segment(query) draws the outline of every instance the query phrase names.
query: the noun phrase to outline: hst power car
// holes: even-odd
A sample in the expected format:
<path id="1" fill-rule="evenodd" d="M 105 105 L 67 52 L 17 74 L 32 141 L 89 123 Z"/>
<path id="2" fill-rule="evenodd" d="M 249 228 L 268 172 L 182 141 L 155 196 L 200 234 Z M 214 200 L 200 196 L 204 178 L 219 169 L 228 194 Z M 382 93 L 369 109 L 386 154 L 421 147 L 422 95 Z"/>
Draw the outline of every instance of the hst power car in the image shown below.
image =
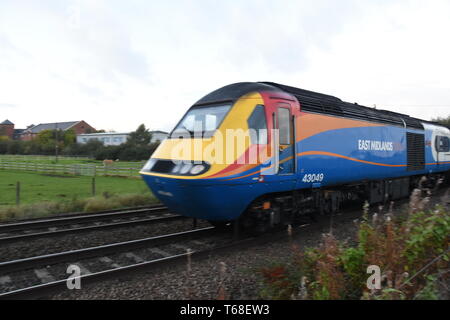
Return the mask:
<path id="1" fill-rule="evenodd" d="M 425 174 L 431 181 L 448 175 L 450 168 L 450 130 L 444 126 L 390 111 L 379 110 L 345 102 L 332 96 L 269 82 L 248 82 L 228 85 L 210 93 L 191 106 L 167 139 L 161 143 L 141 172 L 142 177 L 155 195 L 173 211 L 186 216 L 209 220 L 215 226 L 237 220 L 245 227 L 254 227 L 263 231 L 275 225 L 291 223 L 299 216 L 335 212 L 345 200 L 363 199 L 373 203 L 389 201 L 405 197 Z"/>

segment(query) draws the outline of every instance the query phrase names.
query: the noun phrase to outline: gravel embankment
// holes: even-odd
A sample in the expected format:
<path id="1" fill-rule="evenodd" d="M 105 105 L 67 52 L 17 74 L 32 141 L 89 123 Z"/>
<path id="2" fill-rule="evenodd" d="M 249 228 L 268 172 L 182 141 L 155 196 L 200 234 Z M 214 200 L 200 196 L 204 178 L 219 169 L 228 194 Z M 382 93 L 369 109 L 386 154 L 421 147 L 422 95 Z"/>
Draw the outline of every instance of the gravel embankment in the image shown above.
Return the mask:
<path id="1" fill-rule="evenodd" d="M 220 283 L 223 284 L 226 299 L 258 299 L 260 288 L 259 281 L 256 270 L 273 262 L 287 260 L 292 254 L 292 245 L 287 236 L 285 241 L 277 241 L 273 243 L 234 251 L 230 253 L 197 261 L 193 260 L 191 264 L 191 272 L 187 275 L 187 264 L 181 264 L 168 270 L 161 270 L 152 273 L 148 272 L 85 286 L 79 291 L 67 291 L 54 295 L 50 299 L 219 299 Z M 337 239 L 347 241 L 351 244 L 356 238 L 357 225 L 356 223 L 361 216 L 362 210 L 355 211 L 337 215 L 331 221 L 330 217 L 321 217 L 318 222 L 302 228 L 294 230 L 293 241 L 300 249 L 307 247 L 314 247 L 319 244 L 323 234 L 329 232 L 332 224 L 332 230 Z M 442 194 L 433 198 L 432 204 L 442 202 Z M 401 212 L 405 210 L 397 208 L 393 212 Z M 371 208 L 370 212 L 376 212 L 377 208 Z M 226 267 L 225 273 L 221 272 L 224 266 Z M 404 207 L 406 201 L 402 201 Z"/>
<path id="2" fill-rule="evenodd" d="M 179 232 L 190 230 L 192 229 L 192 219 L 185 219 L 180 221 L 164 222 L 144 225 L 136 227 L 119 228 L 102 231 L 96 231 L 83 233 L 38 239 L 30 241 L 22 241 L 10 244 L 0 248 L 0 262 L 29 257 L 60 252 L 85 248 L 114 243 Z M 204 221 L 199 221 L 198 228 L 208 227 L 211 225 Z"/>
<path id="3" fill-rule="evenodd" d="M 259 290 L 258 279 L 254 270 L 275 261 L 279 261 L 289 258 L 292 252 L 291 243 L 287 240 L 245 249 L 222 255 L 212 257 L 198 261 L 192 260 L 190 276 L 187 275 L 187 264 L 181 264 L 168 270 L 163 270 L 151 273 L 143 273 L 136 275 L 99 283 L 87 286 L 77 291 L 68 291 L 55 295 L 51 299 L 218 299 L 219 285 L 222 279 L 226 299 L 257 299 Z M 294 230 L 294 242 L 301 247 L 312 247 L 318 245 L 323 233 L 329 231 L 330 221 L 328 217 L 317 223 Z M 360 217 L 360 213 L 335 216 L 333 223 L 333 232 L 339 239 L 353 241 L 356 230 L 355 219 Z M 221 272 L 224 263 L 227 272 Z"/>

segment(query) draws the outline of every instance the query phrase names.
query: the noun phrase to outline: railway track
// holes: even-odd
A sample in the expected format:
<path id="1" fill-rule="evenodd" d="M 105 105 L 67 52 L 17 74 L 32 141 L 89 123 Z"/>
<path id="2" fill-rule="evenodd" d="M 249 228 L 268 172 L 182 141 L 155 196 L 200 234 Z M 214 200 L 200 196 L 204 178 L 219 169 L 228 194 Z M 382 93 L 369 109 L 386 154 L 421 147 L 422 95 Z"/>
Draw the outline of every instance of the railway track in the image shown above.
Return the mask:
<path id="1" fill-rule="evenodd" d="M 92 231 L 104 230 L 122 227 L 129 227 L 146 224 L 150 224 L 185 219 L 184 217 L 170 213 L 166 207 L 161 206 L 156 207 L 133 209 L 103 213 L 77 215 L 46 219 L 34 220 L 3 224 L 0 224 L 0 245 L 18 241 L 26 241 L 38 238 L 64 235 Z"/>
<path id="2" fill-rule="evenodd" d="M 22 259 L 0 263 L 0 299 L 17 299 L 35 297 L 55 291 L 67 289 L 68 266 L 73 265 L 77 266 L 81 272 L 80 279 L 81 285 L 108 278 L 113 278 L 119 275 L 143 269 L 149 270 L 153 267 L 161 266 L 184 258 L 189 254 L 195 254 L 204 253 L 234 244 L 231 234 L 218 232 L 213 226 L 189 231 L 154 237 L 64 252 Z"/>
<path id="3" fill-rule="evenodd" d="M 213 227 L 199 229 L 166 235 L 75 250 L 9 261 L 0 263 L 0 299 L 30 299 L 50 296 L 54 293 L 68 290 L 68 266 L 73 265 L 78 266 L 81 272 L 79 278 L 82 289 L 84 285 L 111 279 L 116 279 L 122 276 L 133 276 L 137 273 L 163 269 L 181 262 L 186 261 L 189 255 L 197 260 L 230 251 L 239 250 L 251 246 L 264 244 L 286 238 L 288 233 L 284 230 L 278 232 L 257 237 L 247 237 L 236 240 L 231 230 L 221 231 Z M 293 228 L 298 229 L 306 227 L 314 229 L 320 227 L 323 223 L 304 224 Z M 327 217 L 326 223 L 330 222 Z"/>
<path id="4" fill-rule="evenodd" d="M 282 239 L 286 239 L 287 234 L 286 230 L 257 237 L 249 237 L 238 240 L 234 240 L 232 232 L 223 232 L 213 227 L 206 228 L 160 236 L 123 242 L 76 250 L 33 257 L 0 263 L 0 299 L 28 299 L 49 296 L 54 293 L 67 290 L 67 280 L 70 275 L 66 272 L 69 265 L 77 265 L 81 271 L 79 278 L 82 287 L 91 283 L 112 279 L 116 279 L 122 276 L 134 276 L 136 273 L 162 269 L 187 260 L 188 256 L 198 259 L 251 246 L 265 244 Z M 294 231 L 304 227 L 311 232 L 322 232 L 337 223 L 347 223 L 361 217 L 361 208 L 349 208 L 349 212 L 344 212 L 335 216 L 319 216 L 317 221 L 294 227 Z"/>

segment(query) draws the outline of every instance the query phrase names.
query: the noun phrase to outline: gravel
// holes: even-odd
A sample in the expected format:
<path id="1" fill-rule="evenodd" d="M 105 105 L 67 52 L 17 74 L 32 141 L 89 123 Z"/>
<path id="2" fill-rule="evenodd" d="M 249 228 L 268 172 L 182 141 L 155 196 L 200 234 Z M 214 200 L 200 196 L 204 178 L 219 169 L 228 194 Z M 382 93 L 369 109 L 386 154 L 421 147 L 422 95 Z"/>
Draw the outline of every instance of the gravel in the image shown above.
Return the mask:
<path id="1" fill-rule="evenodd" d="M 331 217 L 319 217 L 318 221 L 306 226 L 294 228 L 291 240 L 278 240 L 268 244 L 235 250 L 226 254 L 215 255 L 199 260 L 193 259 L 188 272 L 187 263 L 177 265 L 173 267 L 156 271 L 123 276 L 116 279 L 83 286 L 81 290 L 69 290 L 47 297 L 51 299 L 169 299 L 216 299 L 220 298 L 233 299 L 259 299 L 260 285 L 256 270 L 274 262 L 288 261 L 292 254 L 292 244 L 296 245 L 301 249 L 308 247 L 314 247 L 319 244 L 323 234 L 331 230 L 337 239 L 346 241 L 351 244 L 356 241 L 357 221 L 361 216 L 361 208 Z M 39 254 L 62 251 L 109 243 L 135 239 L 170 232 L 189 230 L 192 226 L 192 220 L 186 221 L 101 232 L 83 235 L 60 237 L 57 241 L 50 239 L 38 239 L 31 245 L 27 243 L 19 243 L 0 249 L 0 260 L 8 260 L 15 256 L 34 256 Z M 443 201 L 440 195 L 432 199 L 432 204 Z M 205 222 L 199 222 L 199 227 L 209 225 Z M 376 212 L 378 208 L 371 208 L 370 212 Z M 398 208 L 394 211 L 399 213 L 403 210 Z M 405 204 L 404 200 L 401 205 Z"/>
<path id="2" fill-rule="evenodd" d="M 24 241 L 16 242 L 0 248 L 0 262 L 29 257 L 54 253 L 85 248 L 107 244 L 139 239 L 166 234 L 192 230 L 192 219 L 185 219 L 183 220 L 150 224 L 134 227 L 121 228 L 102 231 L 89 232 L 55 237 L 42 238 L 36 239 L 31 242 Z M 198 228 L 209 227 L 209 223 L 205 221 L 198 221 Z"/>
<path id="3" fill-rule="evenodd" d="M 290 258 L 292 243 L 287 239 L 264 245 L 256 246 L 218 256 L 213 256 L 199 261 L 193 260 L 191 264 L 191 271 L 187 272 L 187 264 L 181 264 L 170 269 L 152 273 L 148 272 L 85 286 L 80 290 L 63 292 L 51 297 L 51 299 L 185 299 L 217 299 L 221 297 L 228 299 L 258 299 L 259 286 L 257 274 L 255 270 L 275 261 L 282 261 Z M 293 242 L 301 247 L 312 247 L 318 244 L 323 234 L 330 230 L 330 217 L 323 218 L 317 223 L 294 229 Z M 353 241 L 356 233 L 356 225 L 353 221 L 360 216 L 359 211 L 333 217 L 333 232 L 337 238 L 342 240 Z"/>

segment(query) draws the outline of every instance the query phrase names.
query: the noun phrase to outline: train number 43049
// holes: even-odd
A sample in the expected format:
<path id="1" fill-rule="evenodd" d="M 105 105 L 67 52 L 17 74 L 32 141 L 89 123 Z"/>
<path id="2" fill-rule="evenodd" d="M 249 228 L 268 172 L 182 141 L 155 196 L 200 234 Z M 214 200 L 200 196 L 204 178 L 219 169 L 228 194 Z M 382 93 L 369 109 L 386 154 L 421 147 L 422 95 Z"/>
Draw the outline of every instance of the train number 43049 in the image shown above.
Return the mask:
<path id="1" fill-rule="evenodd" d="M 302 180 L 302 182 L 306 183 L 317 182 L 322 182 L 324 179 L 324 175 L 323 173 L 320 173 L 316 174 L 305 174 Z"/>

